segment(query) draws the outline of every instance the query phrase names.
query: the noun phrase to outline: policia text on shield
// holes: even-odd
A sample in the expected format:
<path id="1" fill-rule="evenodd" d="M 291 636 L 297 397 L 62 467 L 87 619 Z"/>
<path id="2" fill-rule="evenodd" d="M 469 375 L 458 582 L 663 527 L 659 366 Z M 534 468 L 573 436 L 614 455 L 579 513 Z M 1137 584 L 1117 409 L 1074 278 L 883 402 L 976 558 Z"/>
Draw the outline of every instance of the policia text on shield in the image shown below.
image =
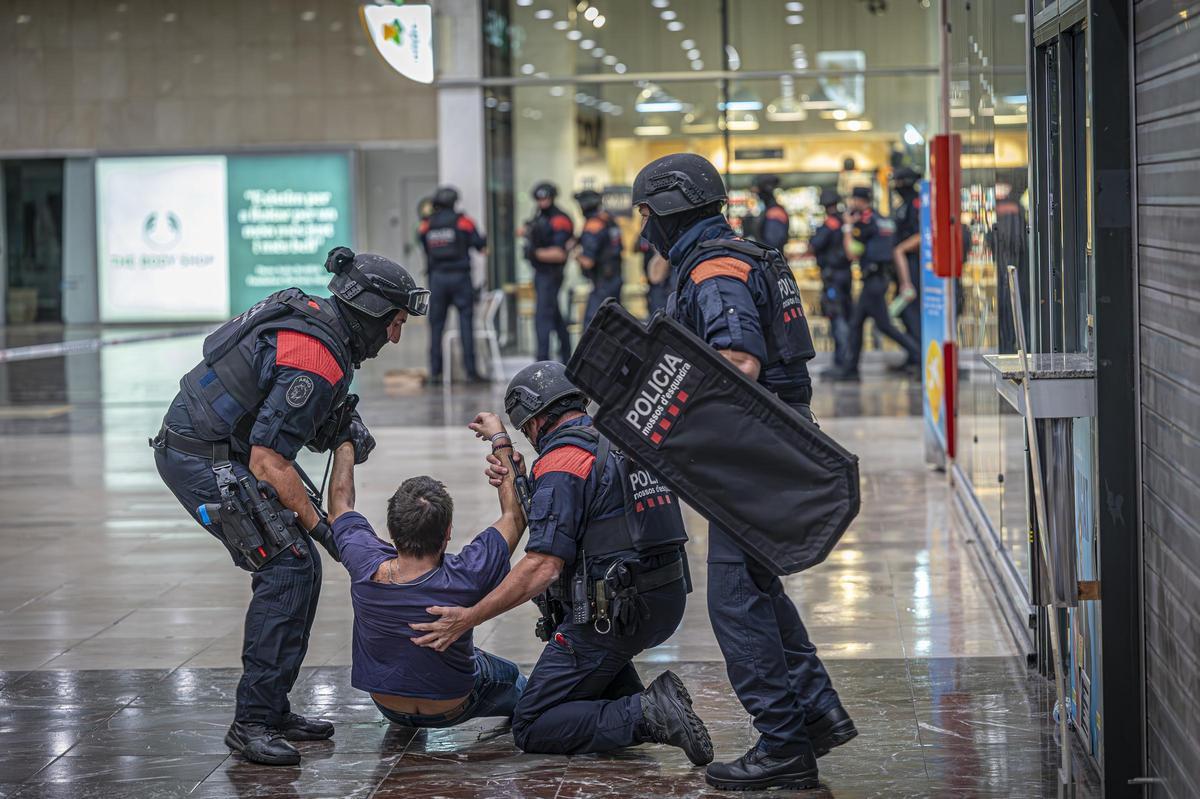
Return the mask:
<path id="1" fill-rule="evenodd" d="M 251 761 L 272 765 L 298 764 L 301 754 L 287 741 L 331 738 L 334 725 L 292 713 L 287 697 L 300 672 L 316 610 L 322 574 L 314 539 L 338 558 L 327 521 L 312 497 L 316 491 L 293 463 L 301 447 L 327 452 L 349 440 L 360 463 L 367 458 L 375 442 L 354 409 L 348 390 L 355 369 L 389 342 L 397 342 L 408 315 L 425 315 L 429 296 L 400 265 L 380 255 L 358 254 L 342 246 L 330 252 L 325 266 L 332 274 L 330 298 L 311 297 L 294 288 L 273 293 L 205 338 L 202 360 L 180 380 L 180 388 L 151 444 L 159 474 L 186 510 L 227 548 L 235 565 L 251 572 L 252 597 L 245 621 L 242 677 L 238 686 L 234 721 L 224 741 Z"/>

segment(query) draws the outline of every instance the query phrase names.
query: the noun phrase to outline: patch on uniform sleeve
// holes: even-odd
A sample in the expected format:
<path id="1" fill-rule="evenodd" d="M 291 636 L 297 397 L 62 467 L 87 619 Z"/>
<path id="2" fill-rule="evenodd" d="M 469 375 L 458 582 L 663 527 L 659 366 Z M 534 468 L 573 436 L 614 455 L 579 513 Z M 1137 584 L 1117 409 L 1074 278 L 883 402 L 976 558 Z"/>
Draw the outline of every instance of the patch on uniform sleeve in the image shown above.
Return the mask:
<path id="1" fill-rule="evenodd" d="M 463 215 L 458 217 L 456 224 L 456 228 L 461 231 L 468 233 L 471 233 L 475 231 L 475 226 L 473 222 L 469 217 Z"/>
<path id="2" fill-rule="evenodd" d="M 551 228 L 556 231 L 570 233 L 573 229 L 572 223 L 569 217 L 560 214 L 553 217 L 551 221 Z"/>
<path id="3" fill-rule="evenodd" d="M 842 224 L 841 220 L 831 216 L 826 218 L 824 225 L 832 230 L 837 230 L 841 228 Z"/>
<path id="4" fill-rule="evenodd" d="M 592 216 L 586 223 L 584 227 L 584 231 L 590 233 L 597 233 L 603 231 L 605 224 L 601 219 Z"/>
<path id="5" fill-rule="evenodd" d="M 304 406 L 312 394 L 314 389 L 314 384 L 311 378 L 306 375 L 299 375 L 292 382 L 288 388 L 286 394 L 286 400 L 289 406 L 296 408 L 300 408 Z"/>
<path id="6" fill-rule="evenodd" d="M 420 221 L 419 228 L 419 233 L 423 235 L 429 232 L 430 228 L 429 220 L 425 219 Z"/>
<path id="7" fill-rule="evenodd" d="M 596 456 L 579 446 L 567 445 L 555 449 L 546 455 L 538 459 L 533 466 L 533 474 L 535 478 L 539 478 L 546 474 L 556 472 L 565 472 L 580 478 L 586 478 L 590 473 Z"/>
<path id="8" fill-rule="evenodd" d="M 767 209 L 765 216 L 769 219 L 786 223 L 790 222 L 787 212 L 781 206 L 775 205 Z"/>
<path id="9" fill-rule="evenodd" d="M 320 341 L 308 335 L 291 330 L 282 330 L 277 334 L 276 351 L 276 365 L 299 369 L 319 375 L 333 386 L 343 377 L 343 370 L 334 357 Z"/>
<path id="10" fill-rule="evenodd" d="M 712 278 L 721 277 L 728 277 L 747 282 L 750 269 L 749 265 L 744 262 L 732 257 L 719 257 L 702 262 L 693 269 L 690 276 L 694 283 L 699 284 Z"/>

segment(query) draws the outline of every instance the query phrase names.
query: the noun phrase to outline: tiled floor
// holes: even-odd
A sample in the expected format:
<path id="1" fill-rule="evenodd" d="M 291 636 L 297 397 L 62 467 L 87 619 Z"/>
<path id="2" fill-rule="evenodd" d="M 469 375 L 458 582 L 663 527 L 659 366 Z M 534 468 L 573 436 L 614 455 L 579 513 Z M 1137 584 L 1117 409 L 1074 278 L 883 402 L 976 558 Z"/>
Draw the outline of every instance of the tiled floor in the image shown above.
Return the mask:
<path id="1" fill-rule="evenodd" d="M 230 717 L 248 577 L 231 566 L 223 549 L 187 518 L 158 481 L 145 440 L 156 429 L 180 373 L 194 358 L 199 340 L 191 337 L 105 348 L 98 353 L 0 365 L 0 670 L 0 798 L 162 796 L 670 796 L 703 794 L 703 776 L 671 748 L 641 747 L 611 755 L 567 758 L 522 756 L 493 724 L 420 734 L 384 725 L 365 696 L 349 686 L 350 607 L 345 573 L 330 563 L 305 671 L 293 697 L 298 708 L 339 722 L 333 741 L 307 745 L 299 769 L 264 769 L 230 756 L 221 740 Z M 1052 796 L 1057 746 L 1049 715 L 1053 688 L 1026 670 L 949 514 L 944 478 L 920 463 L 919 396 L 913 384 L 872 371 L 861 386 L 819 386 L 814 408 L 824 427 L 862 458 L 863 511 L 826 564 L 786 580 L 862 734 L 820 762 L 827 796 Z M 359 508 L 381 522 L 386 498 L 402 478 L 427 472 L 448 483 L 456 504 L 455 548 L 495 517 L 494 494 L 481 478 L 482 448 L 462 426 L 476 410 L 500 406 L 499 388 L 426 393 L 408 371 L 420 356 L 419 337 L 372 364 L 356 384 L 380 448 L 359 472 Z M 698 516 L 689 514 L 689 553 L 696 586 L 679 632 L 639 661 L 649 675 L 670 666 L 691 686 L 721 757 L 735 756 L 753 742 L 753 730 L 729 688 L 706 616 L 704 582 L 705 527 Z M 528 666 L 539 651 L 529 606 L 479 629 L 477 643 Z M 320 475 L 323 463 L 309 457 L 309 471 Z"/>

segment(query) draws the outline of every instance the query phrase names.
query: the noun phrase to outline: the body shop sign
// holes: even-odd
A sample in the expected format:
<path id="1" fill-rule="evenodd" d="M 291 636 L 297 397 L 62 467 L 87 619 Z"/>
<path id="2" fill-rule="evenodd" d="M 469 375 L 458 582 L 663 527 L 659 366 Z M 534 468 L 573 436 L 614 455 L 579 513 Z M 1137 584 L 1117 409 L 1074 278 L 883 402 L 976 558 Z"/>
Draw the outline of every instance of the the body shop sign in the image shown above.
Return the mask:
<path id="1" fill-rule="evenodd" d="M 420 83 L 432 83 L 434 75 L 432 43 L 432 12 L 430 5 L 391 4 L 387 5 L 365 5 L 360 8 L 360 17 L 367 34 L 372 41 L 377 51 L 388 64 L 403 76 Z"/>
<path id="2" fill-rule="evenodd" d="M 274 290 L 294 286 L 313 293 L 324 293 L 329 277 L 323 266 L 327 251 L 336 245 L 352 244 L 350 165 L 345 153 L 272 156 L 208 156 L 102 159 L 97 161 L 97 225 L 100 284 L 100 315 L 103 322 L 204 321 L 221 320 L 240 312 Z"/>

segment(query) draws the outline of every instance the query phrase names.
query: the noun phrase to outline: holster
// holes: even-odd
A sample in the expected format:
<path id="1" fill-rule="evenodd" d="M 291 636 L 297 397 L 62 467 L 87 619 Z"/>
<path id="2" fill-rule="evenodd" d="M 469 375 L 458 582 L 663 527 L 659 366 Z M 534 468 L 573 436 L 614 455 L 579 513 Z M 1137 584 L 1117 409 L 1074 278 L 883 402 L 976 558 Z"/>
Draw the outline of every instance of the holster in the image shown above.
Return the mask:
<path id="1" fill-rule="evenodd" d="M 257 571 L 285 550 L 290 549 L 299 557 L 306 557 L 305 551 L 295 544 L 302 535 L 294 513 L 283 506 L 272 486 L 248 476 L 238 479 L 233 473 L 231 464 L 226 460 L 212 464 L 221 498 L 220 504 L 206 504 L 197 509 L 202 521 L 221 536 L 229 546 L 240 553 L 253 570 Z"/>

